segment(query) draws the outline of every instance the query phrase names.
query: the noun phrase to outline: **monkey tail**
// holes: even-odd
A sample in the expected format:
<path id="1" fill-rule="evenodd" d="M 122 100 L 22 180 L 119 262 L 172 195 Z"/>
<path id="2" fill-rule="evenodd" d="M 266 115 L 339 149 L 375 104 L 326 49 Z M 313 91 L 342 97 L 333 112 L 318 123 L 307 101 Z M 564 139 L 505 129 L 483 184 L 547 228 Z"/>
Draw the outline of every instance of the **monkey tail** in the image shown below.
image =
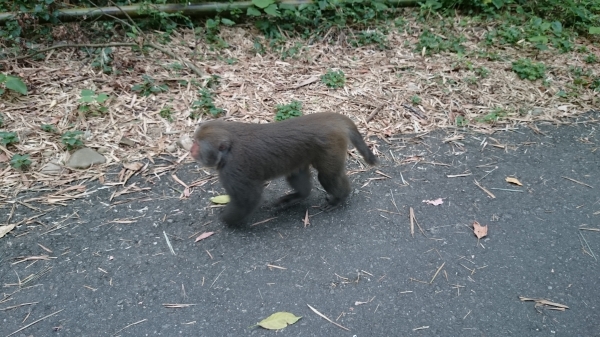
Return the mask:
<path id="1" fill-rule="evenodd" d="M 354 147 L 355 147 L 369 165 L 374 165 L 378 162 L 377 158 L 369 148 L 365 142 L 362 136 L 354 124 L 349 128 L 349 138 Z"/>

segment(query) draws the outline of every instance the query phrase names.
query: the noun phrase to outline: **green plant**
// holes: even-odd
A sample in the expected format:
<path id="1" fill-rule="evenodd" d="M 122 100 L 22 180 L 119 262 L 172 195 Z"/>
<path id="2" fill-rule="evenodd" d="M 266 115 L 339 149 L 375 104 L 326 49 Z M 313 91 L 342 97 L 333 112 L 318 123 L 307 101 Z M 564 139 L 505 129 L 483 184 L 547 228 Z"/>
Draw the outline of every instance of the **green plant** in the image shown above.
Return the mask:
<path id="1" fill-rule="evenodd" d="M 205 35 L 207 42 L 214 46 L 218 48 L 225 48 L 229 47 L 228 43 L 219 36 L 220 28 L 221 24 L 228 26 L 232 26 L 236 23 L 230 19 L 217 17 L 213 19 L 208 19 L 205 24 Z"/>
<path id="2" fill-rule="evenodd" d="M 43 124 L 39 127 L 41 127 L 42 131 L 50 133 L 56 133 L 57 131 L 55 127 L 53 125 L 49 124 Z"/>
<path id="3" fill-rule="evenodd" d="M 467 125 L 468 124 L 468 120 L 463 116 L 459 115 L 455 117 L 455 122 L 456 126 L 461 127 L 463 127 Z"/>
<path id="4" fill-rule="evenodd" d="M 492 111 L 482 117 L 476 119 L 476 121 L 486 123 L 492 124 L 496 122 L 502 118 L 507 116 L 507 112 L 503 109 L 499 107 L 495 107 Z"/>
<path id="5" fill-rule="evenodd" d="M 168 86 L 164 84 L 156 84 L 154 79 L 147 75 L 142 75 L 143 83 L 132 86 L 132 90 L 139 93 L 143 96 L 148 96 L 153 93 L 167 92 Z"/>
<path id="6" fill-rule="evenodd" d="M 302 115 L 302 102 L 295 100 L 290 103 L 278 105 L 276 107 L 276 113 L 275 120 L 280 121 L 288 119 L 293 117 L 297 117 Z"/>
<path id="7" fill-rule="evenodd" d="M 488 68 L 484 67 L 479 67 L 475 69 L 475 74 L 480 77 L 483 78 L 485 78 L 489 76 L 490 71 Z"/>
<path id="8" fill-rule="evenodd" d="M 93 90 L 83 89 L 81 92 L 81 96 L 80 100 L 81 104 L 78 109 L 82 112 L 93 115 L 100 115 L 105 113 L 108 111 L 107 107 L 101 105 L 106 102 L 109 97 L 110 96 L 104 93 L 100 93 L 96 94 Z"/>
<path id="9" fill-rule="evenodd" d="M 199 100 L 193 102 L 192 107 L 194 109 L 199 109 L 201 113 L 208 113 L 212 115 L 212 116 L 216 116 L 222 113 L 224 109 L 218 108 L 214 105 L 213 98 L 213 94 L 206 88 L 202 88 L 199 92 L 200 96 Z M 192 112 L 189 117 L 196 120 L 199 116 L 196 112 Z"/>
<path id="10" fill-rule="evenodd" d="M 113 71 L 112 65 L 113 61 L 112 48 L 107 47 L 105 48 L 98 48 L 94 50 L 93 55 L 94 53 L 94 58 L 91 64 L 92 67 L 96 69 L 102 70 L 103 73 L 107 74 L 111 74 Z"/>
<path id="11" fill-rule="evenodd" d="M 19 139 L 16 132 L 0 132 L 0 139 L 1 139 L 0 143 L 5 147 L 9 145 L 14 144 L 19 142 Z"/>
<path id="12" fill-rule="evenodd" d="M 165 106 L 167 107 L 162 108 L 159 113 L 160 116 L 170 122 L 173 122 L 173 115 L 172 117 L 173 112 L 171 107 Z"/>
<path id="13" fill-rule="evenodd" d="M 422 100 L 418 95 L 413 95 L 411 98 L 411 102 L 416 105 L 420 104 Z"/>
<path id="14" fill-rule="evenodd" d="M 84 133 L 81 131 L 66 131 L 61 137 L 61 143 L 66 146 L 68 150 L 70 150 L 83 146 L 83 141 L 82 143 L 81 137 Z"/>
<path id="15" fill-rule="evenodd" d="M 466 48 L 461 44 L 465 41 L 464 37 L 449 36 L 448 38 L 444 38 L 427 30 L 420 35 L 419 40 L 416 45 L 415 51 L 420 52 L 425 51 L 426 55 L 430 55 L 443 52 L 445 51 L 449 51 L 460 54 L 464 54 Z"/>
<path id="16" fill-rule="evenodd" d="M 331 70 L 328 70 L 326 74 L 322 75 L 320 79 L 325 85 L 331 88 L 340 88 L 344 86 L 346 80 L 345 75 L 342 70 L 334 71 L 330 69 Z"/>
<path id="17" fill-rule="evenodd" d="M 355 47 L 374 44 L 378 46 L 378 49 L 383 50 L 389 48 L 387 37 L 381 32 L 377 30 L 371 30 L 369 31 L 363 31 L 359 32 L 351 38 L 348 39 L 349 44 Z"/>
<path id="18" fill-rule="evenodd" d="M 543 63 L 539 63 L 533 62 L 531 59 L 525 58 L 512 62 L 512 70 L 518 75 L 520 79 L 528 79 L 532 81 L 539 79 L 544 78 L 546 69 L 545 65 Z"/>
<path id="19" fill-rule="evenodd" d="M 18 77 L 7 75 L 3 73 L 0 73 L 0 95 L 4 94 L 5 90 L 2 86 L 6 88 L 19 93 L 23 95 L 27 95 L 27 87 L 23 81 Z"/>
<path id="20" fill-rule="evenodd" d="M 598 61 L 598 57 L 594 54 L 591 53 L 587 55 L 584 60 L 585 62 L 590 64 L 597 63 Z"/>
<path id="21" fill-rule="evenodd" d="M 14 168 L 20 170 L 24 170 L 28 168 L 31 164 L 31 161 L 29 155 L 25 154 L 25 155 L 14 154 L 11 159 L 10 161 L 10 165 Z"/>

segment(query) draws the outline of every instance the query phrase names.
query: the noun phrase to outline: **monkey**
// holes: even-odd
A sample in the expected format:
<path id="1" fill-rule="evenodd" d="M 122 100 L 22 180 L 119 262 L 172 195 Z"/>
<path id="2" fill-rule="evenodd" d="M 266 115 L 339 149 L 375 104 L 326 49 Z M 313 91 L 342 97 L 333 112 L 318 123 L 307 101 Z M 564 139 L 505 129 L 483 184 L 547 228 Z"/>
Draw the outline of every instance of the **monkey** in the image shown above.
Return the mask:
<path id="1" fill-rule="evenodd" d="M 221 213 L 221 220 L 231 227 L 238 227 L 248 215 L 250 215 L 260 202 L 265 182 L 283 176 L 294 191 L 280 198 L 275 204 L 286 208 L 307 198 L 312 191 L 310 165 L 318 172 L 318 180 L 328 195 L 325 210 L 330 210 L 336 207 L 346 199 L 352 190 L 345 169 L 348 145 L 351 142 L 367 163 L 375 166 L 378 162 L 377 158 L 366 144 L 353 121 L 344 115 L 333 113 L 314 113 L 272 123 L 258 124 L 216 120 L 201 123 L 195 130 L 190 155 L 203 166 L 217 168 L 219 180 L 230 197 L 230 201 Z"/>

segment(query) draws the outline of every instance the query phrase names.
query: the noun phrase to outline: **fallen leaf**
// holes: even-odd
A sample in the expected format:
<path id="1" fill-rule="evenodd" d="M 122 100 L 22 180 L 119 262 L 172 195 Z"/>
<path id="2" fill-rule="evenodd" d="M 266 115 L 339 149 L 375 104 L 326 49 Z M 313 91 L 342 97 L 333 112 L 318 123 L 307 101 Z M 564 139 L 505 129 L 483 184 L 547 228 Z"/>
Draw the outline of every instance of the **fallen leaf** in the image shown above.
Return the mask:
<path id="1" fill-rule="evenodd" d="M 214 234 L 214 232 L 205 232 L 198 236 L 195 240 L 195 242 L 197 242 L 204 239 L 209 237 L 210 236 Z"/>
<path id="2" fill-rule="evenodd" d="M 210 198 L 210 201 L 217 204 L 226 204 L 230 202 L 230 198 L 229 195 L 221 195 L 214 197 Z"/>
<path id="3" fill-rule="evenodd" d="M 514 184 L 519 186 L 523 186 L 521 182 L 517 179 L 512 177 L 507 177 L 505 178 L 506 182 Z"/>
<path id="4" fill-rule="evenodd" d="M 288 325 L 294 324 L 302 317 L 298 317 L 288 312 L 278 312 L 271 315 L 258 323 L 258 325 L 266 329 L 275 330 L 283 329 Z"/>
<path id="5" fill-rule="evenodd" d="M 486 226 L 482 226 L 476 221 L 474 221 L 473 226 L 473 231 L 476 236 L 480 239 L 486 236 L 488 229 L 486 224 Z"/>
<path id="6" fill-rule="evenodd" d="M 13 229 L 17 225 L 15 224 L 12 224 L 8 225 L 4 225 L 0 226 L 0 238 L 1 238 Z"/>
<path id="7" fill-rule="evenodd" d="M 136 171 L 140 170 L 143 166 L 144 165 L 140 162 L 133 162 L 129 163 L 124 163 L 123 166 L 127 169 L 132 171 Z"/>
<path id="8" fill-rule="evenodd" d="M 428 204 L 436 206 L 439 205 L 443 204 L 443 199 L 441 198 L 437 198 L 439 199 L 431 200 L 425 200 L 421 201 L 424 202 Z"/>

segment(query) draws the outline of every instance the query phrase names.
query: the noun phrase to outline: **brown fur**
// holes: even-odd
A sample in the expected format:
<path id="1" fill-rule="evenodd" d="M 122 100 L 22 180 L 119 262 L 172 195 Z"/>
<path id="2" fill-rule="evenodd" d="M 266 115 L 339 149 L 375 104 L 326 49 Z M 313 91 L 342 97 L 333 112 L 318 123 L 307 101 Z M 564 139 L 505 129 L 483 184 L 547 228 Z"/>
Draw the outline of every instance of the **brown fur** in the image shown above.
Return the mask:
<path id="1" fill-rule="evenodd" d="M 345 162 L 349 143 L 353 144 L 368 164 L 376 165 L 377 159 L 367 146 L 355 125 L 348 117 L 333 113 L 317 113 L 268 124 L 251 124 L 216 120 L 202 123 L 195 132 L 193 145 L 190 151 L 193 158 L 205 166 L 214 167 L 218 170 L 220 180 L 231 199 L 221 215 L 222 220 L 229 225 L 239 225 L 259 204 L 265 181 L 284 176 L 296 192 L 281 197 L 278 203 L 285 206 L 298 202 L 309 196 L 311 189 L 310 168 L 311 164 L 318 172 L 318 180 L 328 193 L 329 207 L 335 207 L 345 200 L 351 191 L 350 184 L 345 171 Z"/>

